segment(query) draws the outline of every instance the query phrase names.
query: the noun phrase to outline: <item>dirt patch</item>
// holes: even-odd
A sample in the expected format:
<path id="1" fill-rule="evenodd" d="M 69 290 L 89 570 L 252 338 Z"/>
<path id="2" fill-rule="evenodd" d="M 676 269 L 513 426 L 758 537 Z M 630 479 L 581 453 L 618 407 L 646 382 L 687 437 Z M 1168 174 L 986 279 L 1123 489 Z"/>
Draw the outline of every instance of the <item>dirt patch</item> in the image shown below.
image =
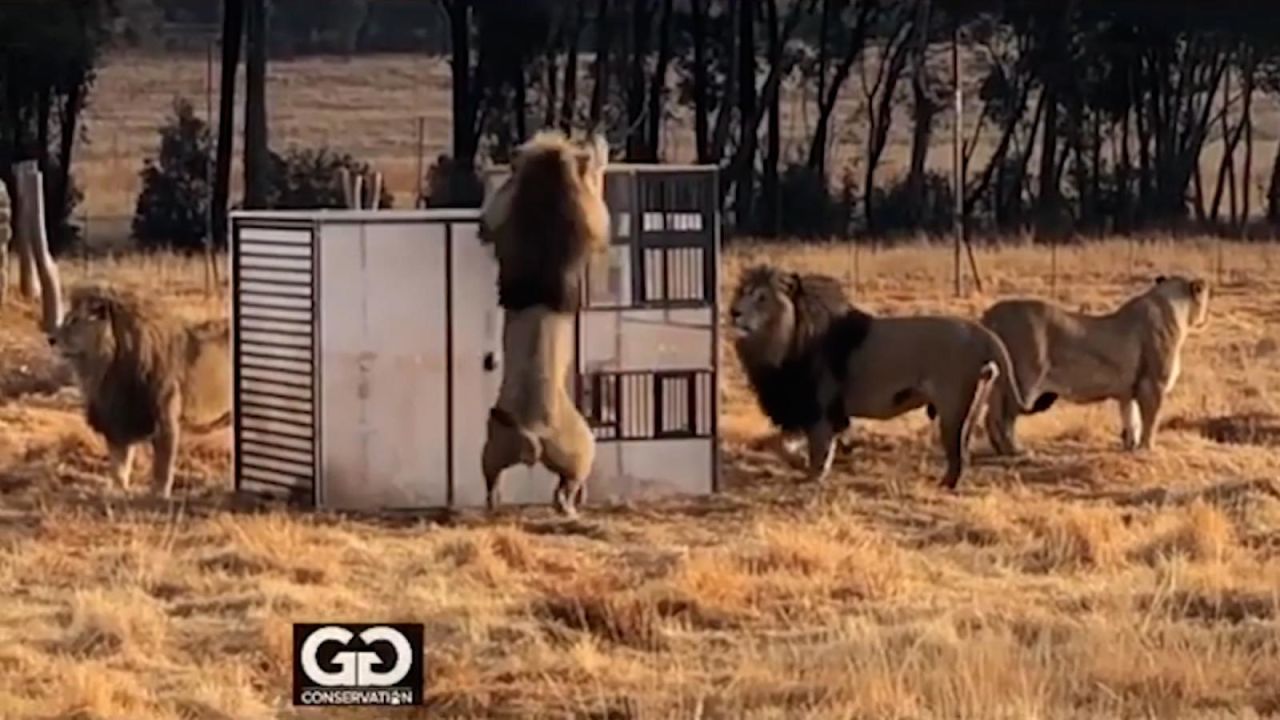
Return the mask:
<path id="1" fill-rule="evenodd" d="M 1218 443 L 1252 445 L 1266 447 L 1280 447 L 1280 416 L 1262 413 L 1249 413 L 1197 419 L 1176 418 L 1169 421 L 1169 429 L 1196 431 L 1206 438 Z"/>

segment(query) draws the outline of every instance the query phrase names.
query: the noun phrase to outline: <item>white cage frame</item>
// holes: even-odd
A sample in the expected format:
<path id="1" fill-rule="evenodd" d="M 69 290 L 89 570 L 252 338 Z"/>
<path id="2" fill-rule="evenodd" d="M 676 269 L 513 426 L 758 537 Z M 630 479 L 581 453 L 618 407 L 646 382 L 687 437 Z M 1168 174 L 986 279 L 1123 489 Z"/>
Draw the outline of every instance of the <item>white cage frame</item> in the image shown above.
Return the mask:
<path id="1" fill-rule="evenodd" d="M 476 283 L 488 283 L 496 308 L 495 278 L 458 279 L 452 270 L 461 252 L 475 253 L 478 210 L 309 210 L 305 211 L 239 211 L 231 213 L 234 481 L 237 492 L 284 496 L 315 508 L 397 510 L 474 507 L 482 504 L 483 485 L 478 476 L 478 444 L 470 435 L 484 427 L 459 430 L 455 350 L 455 302 Z M 716 493 L 720 490 L 719 387 L 719 292 L 720 228 L 717 169 L 703 166 L 613 165 L 605 177 L 614 230 L 610 261 L 589 270 L 579 322 L 574 393 L 598 440 L 596 468 L 588 482 L 588 504 L 597 496 L 592 489 L 617 481 L 607 497 L 644 495 L 637 488 L 617 486 L 624 448 L 664 440 L 673 448 L 707 446 L 706 470 L 701 492 Z M 442 226 L 444 344 L 443 437 L 426 441 L 443 443 L 444 489 L 425 501 L 359 508 L 337 498 L 325 477 L 338 437 L 326 434 L 326 383 L 334 394 L 346 389 L 326 378 L 325 343 L 326 327 L 325 276 L 334 269 L 320 242 L 345 243 L 355 230 L 381 225 Z M 651 367 L 628 365 L 620 348 L 613 358 L 592 357 L 591 336 L 609 326 L 622 347 L 628 328 L 648 325 L 705 335 L 705 360 L 660 362 Z M 513 504 L 546 503 L 554 487 L 552 479 L 521 483 L 519 474 L 546 475 L 544 469 L 515 467 L 504 477 L 504 494 Z M 606 278 L 626 289 L 612 297 L 600 295 Z M 681 325 L 684 316 L 697 318 L 693 325 Z M 461 476 L 477 476 L 462 486 Z"/>

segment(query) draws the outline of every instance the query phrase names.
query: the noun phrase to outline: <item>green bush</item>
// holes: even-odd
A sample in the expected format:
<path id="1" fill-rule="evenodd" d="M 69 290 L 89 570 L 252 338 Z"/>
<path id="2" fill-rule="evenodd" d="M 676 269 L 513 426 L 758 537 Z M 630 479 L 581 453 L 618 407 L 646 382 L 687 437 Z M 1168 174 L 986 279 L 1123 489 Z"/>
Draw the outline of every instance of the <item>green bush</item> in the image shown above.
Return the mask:
<path id="1" fill-rule="evenodd" d="M 955 196 L 950 178 L 943 174 L 931 171 L 924 173 L 922 195 L 918 202 L 912 196 L 906 179 L 899 180 L 887 190 L 876 189 L 873 204 L 876 231 L 885 234 L 893 234 L 907 232 L 919 232 L 934 234 L 949 232 L 952 228 Z"/>
<path id="2" fill-rule="evenodd" d="M 424 207 L 435 208 L 475 208 L 481 205 L 484 195 L 483 182 L 473 167 L 465 167 L 458 165 L 449 154 L 440 154 L 433 165 L 427 171 L 423 201 Z"/>
<path id="3" fill-rule="evenodd" d="M 146 160 L 142 173 L 142 189 L 137 200 L 132 226 L 133 237 L 145 248 L 202 249 L 207 237 L 207 215 L 211 202 L 214 146 L 209 127 L 196 115 L 189 100 L 177 99 L 173 116 L 161 129 L 161 142 L 158 158 Z M 267 208 L 279 209 L 345 208 L 340 178 L 340 169 L 346 168 L 353 173 L 369 173 L 370 166 L 326 148 L 291 148 L 283 154 L 271 153 L 268 183 Z M 379 199 L 379 208 L 392 208 L 393 198 L 384 183 Z M 73 187 L 67 204 L 78 202 L 78 189 Z"/>
<path id="4" fill-rule="evenodd" d="M 161 129 L 160 151 L 157 159 L 147 159 L 141 172 L 142 189 L 137 199 L 135 213 L 132 223 L 132 234 L 143 247 L 151 248 L 164 247 L 183 249 L 201 249 L 208 235 L 207 218 L 211 195 L 211 188 L 213 144 L 207 123 L 195 116 L 191 103 L 183 98 L 174 102 L 174 115 Z"/>
<path id="5" fill-rule="evenodd" d="M 789 164 L 783 169 L 778 181 L 780 210 L 779 229 L 782 236 L 808 238 L 841 235 L 846 214 L 842 201 L 834 195 L 826 179 L 821 174 L 804 164 Z M 757 211 L 764 206 L 757 203 Z"/>
<path id="6" fill-rule="evenodd" d="M 339 171 L 344 167 L 354 174 L 364 173 L 367 181 L 372 175 L 368 163 L 357 162 L 350 154 L 339 154 L 327 148 L 290 148 L 283 156 L 271 152 L 271 166 L 267 202 L 267 207 L 277 209 L 346 208 Z M 392 208 L 393 199 L 386 186 L 385 178 L 379 199 L 378 208 Z"/>

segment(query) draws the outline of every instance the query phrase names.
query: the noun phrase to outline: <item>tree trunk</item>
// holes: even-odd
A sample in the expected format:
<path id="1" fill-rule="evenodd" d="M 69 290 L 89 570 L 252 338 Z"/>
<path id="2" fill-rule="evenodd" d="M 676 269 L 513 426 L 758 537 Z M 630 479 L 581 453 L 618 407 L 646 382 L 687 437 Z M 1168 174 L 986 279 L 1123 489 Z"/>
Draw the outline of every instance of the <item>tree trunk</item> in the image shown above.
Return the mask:
<path id="1" fill-rule="evenodd" d="M 657 162 L 660 154 L 661 129 L 668 70 L 671 59 L 671 28 L 673 11 L 673 0 L 663 0 L 659 29 L 657 61 L 649 92 L 648 133 L 647 147 L 650 161 Z"/>
<path id="2" fill-rule="evenodd" d="M 1045 115 L 1041 146 L 1039 181 L 1039 188 L 1037 196 L 1037 240 L 1056 232 L 1058 212 L 1059 186 L 1056 170 L 1056 161 L 1058 150 L 1058 126 L 1059 106 L 1056 94 L 1050 86 L 1043 90 L 1045 97 Z"/>
<path id="3" fill-rule="evenodd" d="M 738 78 L 739 155 L 742 159 L 736 173 L 735 225 L 740 233 L 754 223 L 754 176 L 757 141 L 757 129 L 750 119 L 757 115 L 755 44 L 754 34 L 757 0 L 739 0 L 738 33 Z"/>
<path id="4" fill-rule="evenodd" d="M 64 101 L 62 115 L 60 119 L 60 148 L 57 171 L 51 182 L 47 179 L 45 184 L 51 186 L 48 194 L 47 213 L 55 224 L 50 226 L 50 252 L 55 256 L 66 250 L 70 240 L 67 233 L 63 215 L 67 212 L 70 189 L 70 169 L 72 165 L 79 118 L 83 108 L 85 93 L 85 66 L 78 66 L 68 84 L 68 94 Z"/>
<path id="5" fill-rule="evenodd" d="M 568 54 L 564 71 L 563 84 L 564 88 L 563 99 L 560 115 L 560 128 L 567 133 L 573 127 L 577 102 L 578 60 L 581 35 L 585 14 L 586 0 L 576 0 L 576 12 L 569 37 Z"/>
<path id="6" fill-rule="evenodd" d="M 230 191 L 231 168 L 234 134 L 235 88 L 244 20 L 243 0 L 224 0 L 221 47 L 221 76 L 219 92 L 219 112 L 215 175 L 211 210 L 213 231 L 213 242 L 220 247 L 227 247 L 227 210 Z"/>
<path id="7" fill-rule="evenodd" d="M 703 164 L 714 162 L 710 152 L 709 121 L 709 111 L 707 94 L 706 21 L 706 0 L 691 0 L 692 24 L 692 39 L 694 60 L 693 79 L 695 126 L 695 146 L 698 163 Z"/>
<path id="8" fill-rule="evenodd" d="M 630 62 L 631 76 L 627 92 L 627 130 L 626 149 L 628 160 L 641 161 L 648 159 L 648 153 L 644 123 L 646 119 L 644 112 L 646 71 L 650 22 L 648 0 L 632 0 L 631 34 L 631 57 Z"/>
<path id="9" fill-rule="evenodd" d="M 1239 136 L 1231 130 L 1228 114 L 1230 99 L 1231 77 L 1229 71 L 1226 76 L 1222 93 L 1223 99 L 1223 107 L 1220 118 L 1222 139 L 1224 144 L 1224 148 L 1218 171 L 1215 187 L 1209 210 L 1209 220 L 1216 225 L 1220 219 L 1221 203 L 1229 181 L 1231 185 L 1231 210 L 1233 215 L 1235 206 L 1234 195 L 1234 160 L 1235 142 Z"/>
<path id="10" fill-rule="evenodd" d="M 1268 219 L 1270 223 L 1276 226 L 1280 226 L 1280 144 L 1278 144 L 1272 168 L 1272 172 L 1269 184 L 1268 193 Z"/>
<path id="11" fill-rule="evenodd" d="M 609 5 L 607 0 L 599 0 L 597 7 L 597 46 L 594 79 L 590 104 L 589 124 L 592 130 L 598 130 L 603 120 L 603 112 L 608 99 L 610 75 L 610 59 L 612 40 L 612 24 L 609 18 Z"/>
<path id="12" fill-rule="evenodd" d="M 245 152 L 244 156 L 245 196 L 244 206 L 248 209 L 261 209 L 267 206 L 270 161 L 268 151 L 268 134 L 265 85 L 267 56 L 266 0 L 248 0 L 246 30 L 247 49 L 246 64 Z"/>
<path id="13" fill-rule="evenodd" d="M 831 118 L 837 104 L 841 91 L 851 72 L 853 64 L 862 53 L 865 43 L 869 23 L 878 8 L 875 2 L 862 2 L 860 6 L 860 11 L 849 31 L 848 45 L 845 54 L 838 64 L 829 84 L 825 84 L 825 95 L 819 95 L 818 117 L 812 137 L 806 165 L 818 172 L 822 177 L 826 178 L 826 149 L 828 141 Z"/>
<path id="14" fill-rule="evenodd" d="M 478 144 L 476 118 L 477 105 L 474 99 L 471 66 L 471 0 L 453 0 L 445 5 L 449 10 L 451 53 L 453 161 L 459 172 L 465 172 L 473 167 Z"/>
<path id="15" fill-rule="evenodd" d="M 1101 233 L 1105 228 L 1106 223 L 1103 210 L 1102 187 L 1103 157 L 1102 153 L 1103 139 L 1101 113 L 1095 111 L 1091 113 L 1092 127 L 1092 165 L 1090 195 L 1090 222 L 1095 231 Z"/>
<path id="16" fill-rule="evenodd" d="M 556 125 L 559 101 L 559 78 L 558 57 L 562 49 L 567 54 L 567 48 L 569 28 L 561 27 L 557 30 L 555 39 L 549 43 L 543 54 L 544 69 L 545 73 L 544 81 L 546 85 L 545 91 L 542 126 L 550 128 Z"/>
<path id="17" fill-rule="evenodd" d="M 1249 59 L 1246 63 L 1243 115 L 1245 149 L 1243 162 L 1242 203 L 1238 232 L 1243 234 L 1249 226 L 1252 209 L 1253 173 L 1253 97 L 1256 87 L 1256 74 L 1257 68 L 1252 49 L 1247 51 Z"/>
<path id="18" fill-rule="evenodd" d="M 522 143 L 529 137 L 527 126 L 528 122 L 528 109 L 525 66 L 521 63 L 516 63 L 511 69 L 511 76 L 510 81 L 513 88 L 513 111 L 514 135 L 517 144 Z"/>
<path id="19" fill-rule="evenodd" d="M 910 204 L 919 218 L 925 210 L 924 201 L 925 175 L 929 145 L 931 140 L 934 120 L 939 109 L 928 95 L 926 83 L 928 74 L 927 58 L 929 43 L 929 31 L 931 24 L 931 0 L 919 0 L 919 10 L 916 29 L 916 45 L 913 59 L 912 90 L 913 103 L 912 107 L 913 125 L 911 152 L 907 182 L 907 193 Z"/>
<path id="20" fill-rule="evenodd" d="M 893 101 L 895 93 L 905 67 L 912 36 L 912 20 L 910 15 L 904 15 L 885 42 L 877 71 L 876 81 L 867 95 L 867 153 L 865 164 L 863 195 L 864 199 L 864 215 L 868 232 L 874 234 L 877 229 L 874 204 L 875 192 L 875 175 L 887 143 L 889 129 L 892 123 Z"/>
<path id="21" fill-rule="evenodd" d="M 739 58 L 740 54 L 737 50 L 739 39 L 737 32 L 729 32 L 726 43 L 726 54 L 729 65 L 717 107 L 717 112 L 709 143 L 709 156 L 713 162 L 719 163 L 729 142 L 731 121 L 735 114 L 733 99 L 736 94 L 737 86 L 741 81 L 739 70 Z M 729 3 L 728 12 L 728 28 L 737 28 L 739 16 L 742 10 L 739 3 Z M 722 198 L 735 179 L 729 172 L 721 172 L 721 188 Z"/>
<path id="22" fill-rule="evenodd" d="M 768 113 L 767 145 L 762 182 L 762 196 L 766 205 L 764 214 L 765 226 L 770 237 L 777 237 L 779 233 L 780 196 L 779 191 L 778 170 L 781 156 L 780 97 L 781 93 L 775 92 L 769 100 Z M 780 65 L 782 52 L 778 15 L 777 0 L 767 0 L 766 11 L 769 48 L 769 60 L 772 66 L 776 67 Z"/>
<path id="23" fill-rule="evenodd" d="M 51 89 L 46 85 L 38 94 L 36 109 L 37 113 L 36 130 L 36 155 L 37 165 L 42 175 L 48 177 L 48 163 L 50 139 L 50 120 L 52 101 L 53 103 Z"/>
<path id="24" fill-rule="evenodd" d="M 1130 141 L 1131 109 L 1127 107 L 1121 120 L 1121 135 L 1114 206 L 1116 214 L 1116 226 L 1118 231 L 1122 233 L 1128 233 L 1132 231 L 1132 195 L 1131 190 L 1132 162 L 1130 150 Z"/>

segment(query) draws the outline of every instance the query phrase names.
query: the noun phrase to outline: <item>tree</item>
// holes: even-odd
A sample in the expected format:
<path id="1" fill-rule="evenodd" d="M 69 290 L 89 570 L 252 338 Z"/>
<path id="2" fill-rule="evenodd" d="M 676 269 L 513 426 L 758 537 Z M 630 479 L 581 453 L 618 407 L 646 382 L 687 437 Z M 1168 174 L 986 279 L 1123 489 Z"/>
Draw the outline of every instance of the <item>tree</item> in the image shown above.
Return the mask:
<path id="1" fill-rule="evenodd" d="M 46 199 L 45 224 L 53 254 L 62 253 L 79 237 L 69 221 L 72 209 L 80 198 L 70 176 L 80 117 L 88 101 L 101 48 L 108 37 L 107 29 L 116 12 L 108 0 L 12 0 L 0 4 L 0 179 L 13 189 L 12 165 L 20 160 L 35 159 L 44 176 Z"/>
<path id="2" fill-rule="evenodd" d="M 209 205 L 212 194 L 208 181 L 213 152 L 210 130 L 205 121 L 196 116 L 190 101 L 183 98 L 175 101 L 172 119 L 161 129 L 161 139 L 158 160 L 147 159 L 141 173 L 142 189 L 137 199 L 131 234 L 145 247 L 171 247 L 192 250 L 203 248 L 207 239 Z"/>
<path id="3" fill-rule="evenodd" d="M 227 211 L 229 196 L 232 151 L 234 142 L 235 83 L 244 23 L 244 11 L 243 0 L 223 0 L 223 9 L 221 47 L 221 77 L 219 95 L 219 120 L 217 150 L 212 206 L 213 241 L 224 247 L 227 243 Z"/>
<path id="4" fill-rule="evenodd" d="M 268 21 L 266 0 L 247 0 L 245 19 L 245 29 L 247 41 L 244 168 L 245 208 L 258 209 L 267 207 L 267 199 L 270 165 L 266 100 L 267 28 Z"/>

